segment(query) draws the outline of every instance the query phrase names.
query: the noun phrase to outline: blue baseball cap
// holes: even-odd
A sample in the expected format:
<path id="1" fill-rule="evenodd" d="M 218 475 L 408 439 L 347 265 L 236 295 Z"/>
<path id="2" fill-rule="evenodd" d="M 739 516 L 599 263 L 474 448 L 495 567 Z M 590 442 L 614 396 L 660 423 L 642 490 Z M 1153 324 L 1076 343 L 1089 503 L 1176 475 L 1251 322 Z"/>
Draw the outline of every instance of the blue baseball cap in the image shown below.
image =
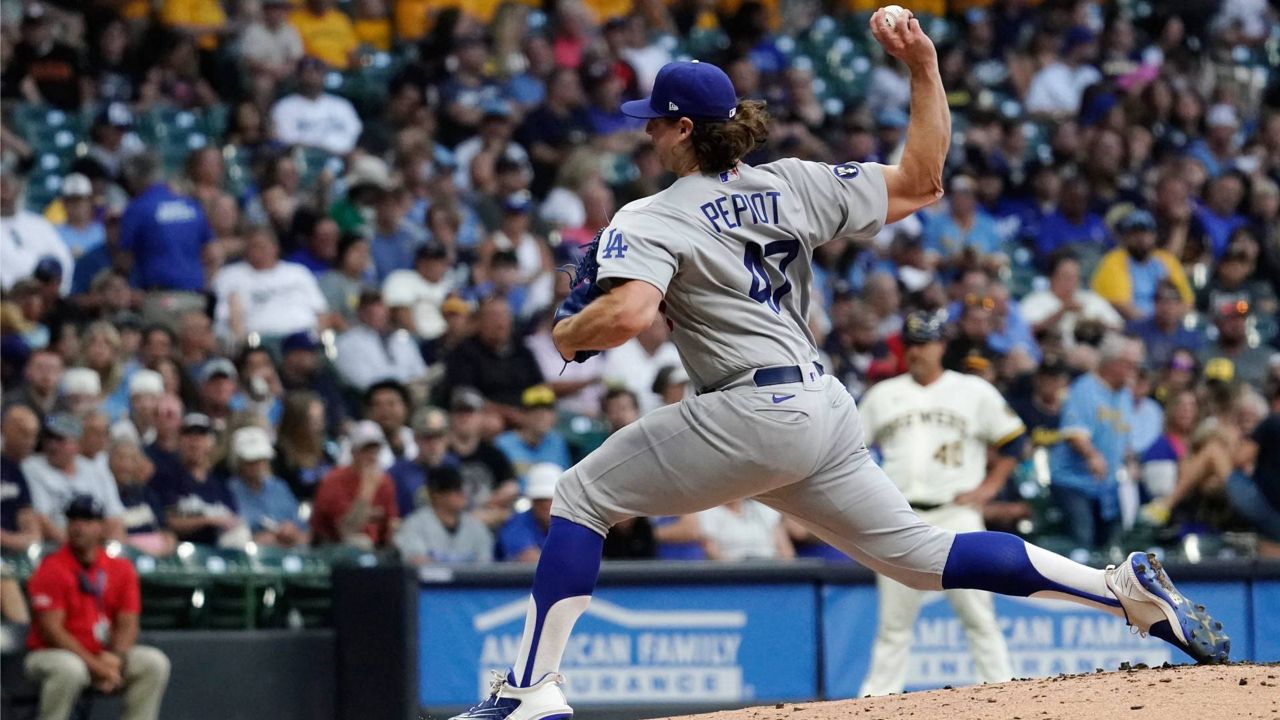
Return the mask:
<path id="1" fill-rule="evenodd" d="M 1123 233 L 1140 230 L 1153 231 L 1157 229 L 1155 220 L 1151 213 L 1143 209 L 1132 209 L 1115 225 L 1118 232 Z"/>
<path id="2" fill-rule="evenodd" d="M 628 116 L 641 119 L 690 117 L 691 119 L 722 122 L 734 118 L 738 100 L 732 82 L 725 72 L 715 65 L 693 61 L 668 63 L 658 71 L 650 97 L 626 102 L 621 105 L 621 112 Z"/>

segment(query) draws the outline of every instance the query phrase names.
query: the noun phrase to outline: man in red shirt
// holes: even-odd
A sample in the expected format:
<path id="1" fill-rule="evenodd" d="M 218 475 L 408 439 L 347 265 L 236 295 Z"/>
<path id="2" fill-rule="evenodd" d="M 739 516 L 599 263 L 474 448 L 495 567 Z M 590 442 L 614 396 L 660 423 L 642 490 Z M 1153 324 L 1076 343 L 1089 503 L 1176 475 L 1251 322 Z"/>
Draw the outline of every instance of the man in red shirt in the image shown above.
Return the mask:
<path id="1" fill-rule="evenodd" d="M 352 458 L 351 465 L 334 469 L 321 482 L 316 493 L 311 519 L 313 538 L 318 543 L 342 543 L 365 548 L 380 548 L 386 545 L 395 531 L 399 520 L 393 481 L 381 468 L 379 457 L 385 439 L 381 429 L 374 421 L 364 420 L 355 424 L 349 436 Z"/>
<path id="2" fill-rule="evenodd" d="M 25 662 L 26 675 L 41 686 L 39 720 L 67 720 L 82 692 L 91 686 L 105 694 L 123 690 L 125 703 L 124 720 L 156 720 L 171 668 L 167 657 L 156 648 L 136 645 L 140 607 L 140 586 L 135 570 L 127 560 L 109 557 L 101 547 L 105 532 L 104 509 L 92 496 L 78 495 L 66 506 L 67 543 L 58 551 L 44 559 L 27 586 L 34 618 L 26 643 L 30 651 Z"/>

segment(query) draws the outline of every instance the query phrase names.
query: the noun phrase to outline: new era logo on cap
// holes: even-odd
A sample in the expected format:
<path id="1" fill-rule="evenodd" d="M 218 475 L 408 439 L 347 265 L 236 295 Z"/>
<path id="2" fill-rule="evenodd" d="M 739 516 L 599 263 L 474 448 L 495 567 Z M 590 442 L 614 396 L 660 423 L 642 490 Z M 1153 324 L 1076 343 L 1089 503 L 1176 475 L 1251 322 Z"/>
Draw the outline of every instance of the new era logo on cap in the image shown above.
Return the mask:
<path id="1" fill-rule="evenodd" d="M 662 67 L 655 79 L 651 97 L 625 102 L 620 108 L 627 116 L 644 119 L 689 117 L 694 120 L 726 122 L 736 115 L 737 96 L 731 80 L 720 68 L 711 63 L 687 62 L 671 62 Z"/>
<path id="2" fill-rule="evenodd" d="M 672 112 L 679 112 L 679 107 L 673 102 L 668 102 L 668 110 Z"/>

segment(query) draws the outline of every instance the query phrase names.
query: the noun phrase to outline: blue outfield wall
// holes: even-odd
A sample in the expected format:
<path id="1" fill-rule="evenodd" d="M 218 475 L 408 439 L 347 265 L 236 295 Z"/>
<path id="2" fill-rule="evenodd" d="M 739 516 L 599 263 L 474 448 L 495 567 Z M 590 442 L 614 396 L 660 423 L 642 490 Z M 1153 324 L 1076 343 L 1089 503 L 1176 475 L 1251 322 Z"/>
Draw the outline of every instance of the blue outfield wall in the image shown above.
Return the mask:
<path id="1" fill-rule="evenodd" d="M 858 568 L 764 565 L 733 568 L 647 563 L 605 570 L 599 590 L 577 627 L 563 661 L 568 693 L 577 707 L 688 705 L 692 703 L 734 705 L 856 696 L 869 665 L 877 612 L 876 592 L 869 573 Z M 488 670 L 508 667 L 514 660 L 526 613 L 528 571 L 463 571 L 419 586 L 419 696 L 424 708 L 472 704 L 488 687 Z M 1068 602 L 996 597 L 996 607 L 1018 678 L 1115 669 L 1121 663 L 1185 663 L 1191 660 L 1159 640 L 1137 636 L 1119 619 Z M 1257 574 L 1249 564 L 1222 573 L 1203 568 L 1170 569 L 1183 593 L 1209 607 L 1231 632 L 1233 660 L 1280 661 L 1280 573 L 1272 566 Z M 941 592 L 927 599 L 917 620 L 907 687 L 913 690 L 974 683 L 964 630 Z"/>

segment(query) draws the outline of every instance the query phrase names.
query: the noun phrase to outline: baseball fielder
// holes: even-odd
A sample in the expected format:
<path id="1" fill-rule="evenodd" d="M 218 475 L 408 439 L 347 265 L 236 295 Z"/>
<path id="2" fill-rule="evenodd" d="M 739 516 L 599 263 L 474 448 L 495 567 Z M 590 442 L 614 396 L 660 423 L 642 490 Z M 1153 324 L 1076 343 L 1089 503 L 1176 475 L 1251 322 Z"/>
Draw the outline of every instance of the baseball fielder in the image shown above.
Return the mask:
<path id="1" fill-rule="evenodd" d="M 480 720 L 565 720 L 572 716 L 557 669 L 573 626 L 587 605 L 597 579 L 604 536 L 624 517 L 692 514 L 737 498 L 752 497 L 790 516 L 862 564 L 919 590 L 970 588 L 1016 595 L 1070 599 L 1124 617 L 1140 631 L 1158 635 L 1206 663 L 1226 660 L 1229 644 L 1219 625 L 1175 591 L 1159 564 L 1139 552 L 1107 570 L 1091 569 L 1002 533 L 948 531 L 923 522 L 868 453 L 854 400 L 816 361 L 817 351 L 806 323 L 812 283 L 810 263 L 814 247 L 837 237 L 865 238 L 939 198 L 951 126 L 934 46 L 905 10 L 892 30 L 884 26 L 882 9 L 871 16 L 873 34 L 889 54 L 904 61 L 911 71 L 911 120 L 901 165 L 825 164 L 788 159 L 754 168 L 739 161 L 765 138 L 768 121 L 761 102 L 739 101 L 726 73 L 707 63 L 675 62 L 661 68 L 651 98 L 623 103 L 622 112 L 648 119 L 646 130 L 664 167 L 679 177 L 667 190 L 623 207 L 579 264 L 573 290 L 557 311 L 552 337 L 563 358 L 579 361 L 629 340 L 663 313 L 697 395 L 653 411 L 620 431 L 559 478 L 550 529 L 539 561 L 516 661 L 506 674 L 496 673 L 489 697 L 457 718 Z"/>
<path id="2" fill-rule="evenodd" d="M 985 531 L 981 507 L 1003 488 L 1025 442 L 1025 427 L 997 390 L 984 379 L 943 369 L 942 322 L 937 316 L 920 312 L 907 316 L 902 334 L 908 373 L 876 384 L 861 398 L 859 409 L 867 444 L 880 447 L 884 469 L 923 521 L 953 532 Z M 925 593 L 878 574 L 878 628 L 870 670 L 859 695 L 881 695 L 903 692 L 914 626 Z M 997 623 L 990 592 L 952 589 L 944 591 L 966 632 L 978 679 L 983 682 L 1002 682 L 1013 678 L 1007 647 Z M 988 446 L 999 449 L 998 460 L 988 469 Z"/>

